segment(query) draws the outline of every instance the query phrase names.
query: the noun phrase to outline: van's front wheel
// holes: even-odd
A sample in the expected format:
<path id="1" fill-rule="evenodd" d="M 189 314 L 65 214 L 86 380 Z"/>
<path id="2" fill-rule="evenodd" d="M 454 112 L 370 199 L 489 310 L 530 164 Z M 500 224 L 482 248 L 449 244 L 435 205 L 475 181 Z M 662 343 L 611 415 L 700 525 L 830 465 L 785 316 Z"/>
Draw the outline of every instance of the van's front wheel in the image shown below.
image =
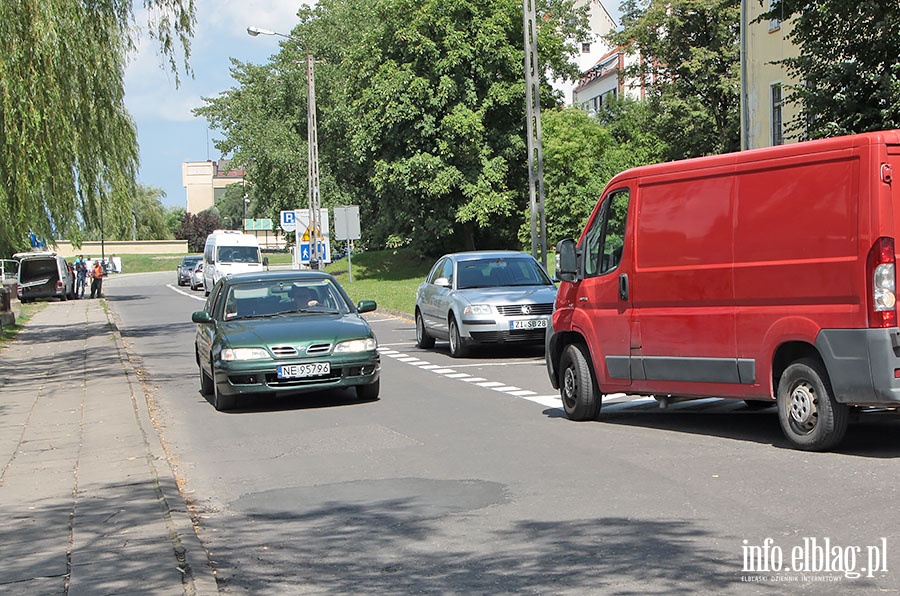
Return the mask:
<path id="1" fill-rule="evenodd" d="M 598 416 L 601 406 L 601 396 L 596 384 L 584 347 L 579 344 L 570 344 L 563 351 L 560 362 L 560 394 L 567 417 L 572 420 L 578 421 L 593 420 Z"/>
<path id="2" fill-rule="evenodd" d="M 838 403 L 834 398 L 827 372 L 820 361 L 808 358 L 799 361 L 789 366 L 784 372 L 778 385 L 777 400 L 779 419 L 783 432 L 793 445 L 803 450 L 812 451 L 823 451 L 835 447 L 843 438 L 846 432 L 849 414 L 849 409 L 846 404 Z"/>

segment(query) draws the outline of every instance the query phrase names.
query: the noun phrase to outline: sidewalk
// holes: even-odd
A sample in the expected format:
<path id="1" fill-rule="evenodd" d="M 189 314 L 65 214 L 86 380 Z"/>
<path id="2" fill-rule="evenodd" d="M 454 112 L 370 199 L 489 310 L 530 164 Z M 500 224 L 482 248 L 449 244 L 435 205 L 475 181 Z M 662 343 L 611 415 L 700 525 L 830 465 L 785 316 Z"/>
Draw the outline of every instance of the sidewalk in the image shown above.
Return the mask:
<path id="1" fill-rule="evenodd" d="M 0 350 L 0 542 L 0 593 L 89 595 L 138 593 L 193 596 L 218 593 L 206 551 L 197 537 L 158 436 L 152 425 L 144 392 L 123 347 L 121 337 L 104 310 L 106 300 L 75 300 L 47 303 L 10 344 Z"/>

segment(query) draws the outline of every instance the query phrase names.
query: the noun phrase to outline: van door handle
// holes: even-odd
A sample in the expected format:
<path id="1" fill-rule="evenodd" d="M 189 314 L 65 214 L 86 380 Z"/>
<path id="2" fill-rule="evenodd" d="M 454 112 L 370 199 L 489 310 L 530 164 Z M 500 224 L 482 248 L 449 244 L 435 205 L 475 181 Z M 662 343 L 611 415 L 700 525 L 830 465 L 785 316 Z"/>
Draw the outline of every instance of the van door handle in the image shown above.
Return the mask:
<path id="1" fill-rule="evenodd" d="M 620 300 L 629 300 L 629 287 L 628 278 L 627 274 L 621 274 L 619 277 L 619 296 Z"/>

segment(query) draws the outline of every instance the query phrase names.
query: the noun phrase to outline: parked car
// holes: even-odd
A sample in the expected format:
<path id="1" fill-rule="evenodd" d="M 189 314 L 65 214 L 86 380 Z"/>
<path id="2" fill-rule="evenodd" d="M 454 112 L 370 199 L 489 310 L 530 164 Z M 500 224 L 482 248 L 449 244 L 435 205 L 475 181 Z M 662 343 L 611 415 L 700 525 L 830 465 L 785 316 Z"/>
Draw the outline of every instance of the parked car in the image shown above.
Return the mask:
<path id="1" fill-rule="evenodd" d="M 189 281 L 191 290 L 197 290 L 204 287 L 204 276 L 203 274 L 204 266 L 202 259 L 194 264 L 190 274 L 190 281 Z"/>
<path id="2" fill-rule="evenodd" d="M 541 265 L 529 254 L 517 251 L 479 251 L 448 254 L 438 260 L 423 283 L 417 289 L 415 313 L 417 346 L 427 349 L 433 347 L 436 338 L 449 340 L 451 357 L 465 356 L 469 345 L 477 343 L 543 343 L 549 326 L 556 294 L 556 287 Z"/>
<path id="3" fill-rule="evenodd" d="M 191 275 L 195 265 L 203 260 L 203 255 L 189 255 L 184 257 L 183 257 L 177 268 L 177 286 L 183 286 L 191 283 Z"/>
<path id="4" fill-rule="evenodd" d="M 33 252 L 29 253 L 17 253 L 12 257 L 19 261 L 17 283 L 17 296 L 21 303 L 26 303 L 44 297 L 55 297 L 62 301 L 75 297 L 75 282 L 73 271 L 63 257 L 53 252 Z"/>
<path id="5" fill-rule="evenodd" d="M 241 396 L 260 394 L 291 395 L 333 388 L 354 387 L 358 399 L 377 400 L 380 389 L 380 362 L 375 335 L 360 314 L 377 309 L 374 301 L 364 300 L 355 305 L 334 277 L 324 272 L 291 270 L 235 274 L 220 279 L 211 290 L 203 310 L 193 313 L 192 321 L 197 324 L 195 355 L 200 373 L 201 393 L 212 396 L 212 403 L 218 411 L 233 408 Z"/>

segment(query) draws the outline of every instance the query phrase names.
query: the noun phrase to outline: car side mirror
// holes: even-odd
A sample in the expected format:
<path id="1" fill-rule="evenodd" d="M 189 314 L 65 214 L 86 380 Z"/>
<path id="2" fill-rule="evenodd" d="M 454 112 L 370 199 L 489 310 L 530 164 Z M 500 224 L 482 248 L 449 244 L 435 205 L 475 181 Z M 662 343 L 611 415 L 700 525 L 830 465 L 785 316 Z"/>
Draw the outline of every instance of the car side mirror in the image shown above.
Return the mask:
<path id="1" fill-rule="evenodd" d="M 377 305 L 376 301 L 372 300 L 362 300 L 357 304 L 357 309 L 360 313 L 371 312 L 377 310 Z"/>
<path id="2" fill-rule="evenodd" d="M 262 263 L 264 267 L 269 267 L 269 261 L 268 257 L 263 257 Z"/>
<path id="3" fill-rule="evenodd" d="M 452 285 L 448 278 L 442 277 L 440 277 L 434 281 L 434 285 L 446 288 L 450 289 Z"/>
<path id="4" fill-rule="evenodd" d="M 193 323 L 200 324 L 209 324 L 213 323 L 213 319 L 208 311 L 197 311 L 192 314 L 191 319 Z"/>
<path id="5" fill-rule="evenodd" d="M 557 257 L 556 276 L 559 280 L 569 282 L 575 281 L 578 275 L 577 258 L 577 248 L 575 239 L 568 238 L 561 241 L 557 244 Z"/>

